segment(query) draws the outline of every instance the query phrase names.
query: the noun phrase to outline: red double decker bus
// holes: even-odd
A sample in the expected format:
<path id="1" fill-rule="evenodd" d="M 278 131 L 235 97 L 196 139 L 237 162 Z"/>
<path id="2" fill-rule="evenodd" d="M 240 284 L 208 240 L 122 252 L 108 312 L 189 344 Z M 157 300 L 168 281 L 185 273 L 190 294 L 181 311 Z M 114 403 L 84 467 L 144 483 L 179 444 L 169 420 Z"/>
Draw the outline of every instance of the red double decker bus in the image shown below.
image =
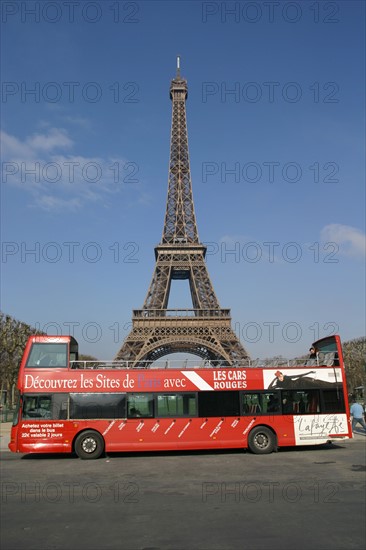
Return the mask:
<path id="1" fill-rule="evenodd" d="M 313 343 L 318 350 L 317 357 L 300 365 L 283 364 L 269 367 L 237 366 L 226 366 L 206 361 L 198 362 L 179 368 L 171 368 L 169 362 L 147 365 L 122 362 L 84 362 L 78 360 L 78 344 L 72 336 L 32 336 L 28 340 L 20 367 L 18 383 L 19 405 L 14 418 L 9 446 L 10 451 L 24 453 L 75 453 L 82 459 L 96 459 L 106 452 L 246 448 L 257 454 L 264 454 L 285 446 L 324 444 L 330 441 L 352 438 L 346 382 L 340 336 L 331 336 Z"/>

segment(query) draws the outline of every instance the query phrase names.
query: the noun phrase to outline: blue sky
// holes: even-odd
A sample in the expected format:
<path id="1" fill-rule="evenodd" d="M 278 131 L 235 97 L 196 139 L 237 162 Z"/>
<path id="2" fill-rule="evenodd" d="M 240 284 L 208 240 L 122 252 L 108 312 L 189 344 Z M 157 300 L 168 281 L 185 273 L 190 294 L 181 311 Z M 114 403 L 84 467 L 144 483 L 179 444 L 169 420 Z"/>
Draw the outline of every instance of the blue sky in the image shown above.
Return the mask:
<path id="1" fill-rule="evenodd" d="M 175 74 L 176 54 L 181 56 L 181 73 L 188 81 L 187 113 L 193 192 L 200 240 L 208 245 L 207 266 L 222 308 L 231 308 L 234 329 L 252 357 L 293 356 L 306 352 L 312 340 L 337 331 L 345 341 L 365 334 L 365 229 L 364 82 L 365 10 L 363 2 L 108 2 L 2 2 L 2 261 L 1 310 L 48 333 L 71 332 L 79 340 L 81 351 L 103 359 L 112 359 L 131 327 L 132 309 L 141 308 L 154 270 L 154 247 L 161 241 L 167 188 L 171 115 L 169 84 Z M 173 284 L 169 307 L 192 307 L 185 280 Z"/>

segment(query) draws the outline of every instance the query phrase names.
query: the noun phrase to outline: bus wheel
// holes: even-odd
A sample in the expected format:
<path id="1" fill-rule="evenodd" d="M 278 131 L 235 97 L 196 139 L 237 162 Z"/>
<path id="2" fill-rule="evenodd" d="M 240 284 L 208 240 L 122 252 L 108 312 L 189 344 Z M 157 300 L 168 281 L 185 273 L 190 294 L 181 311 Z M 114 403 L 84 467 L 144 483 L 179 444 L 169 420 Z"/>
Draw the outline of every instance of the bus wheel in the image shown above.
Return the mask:
<path id="1" fill-rule="evenodd" d="M 251 431 L 249 435 L 248 441 L 248 445 L 251 451 L 256 454 L 266 454 L 271 453 L 275 449 L 276 443 L 276 439 L 274 433 L 268 428 L 264 426 L 258 426 Z"/>
<path id="2" fill-rule="evenodd" d="M 96 459 L 100 457 L 104 450 L 104 440 L 102 436 L 97 432 L 93 430 L 88 430 L 79 434 L 76 438 L 74 447 L 76 453 L 79 458 L 84 459 Z"/>

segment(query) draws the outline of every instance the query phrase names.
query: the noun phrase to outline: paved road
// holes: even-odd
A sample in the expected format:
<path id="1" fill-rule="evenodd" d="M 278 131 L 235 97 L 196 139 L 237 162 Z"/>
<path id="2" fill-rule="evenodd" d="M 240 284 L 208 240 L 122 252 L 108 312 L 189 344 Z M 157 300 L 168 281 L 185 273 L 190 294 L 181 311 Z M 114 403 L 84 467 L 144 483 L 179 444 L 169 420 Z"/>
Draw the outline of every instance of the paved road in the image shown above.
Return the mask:
<path id="1" fill-rule="evenodd" d="M 285 449 L 271 455 L 257 456 L 239 451 L 143 454 L 115 454 L 96 461 L 84 461 L 68 456 L 56 455 L 16 455 L 2 451 L 2 517 L 1 550 L 36 549 L 93 549 L 144 550 L 172 549 L 229 550 L 233 549 L 270 550 L 341 550 L 364 549 L 365 541 L 365 436 L 359 434 L 354 440 L 328 447 Z M 3 430 L 2 448 L 8 435 Z"/>

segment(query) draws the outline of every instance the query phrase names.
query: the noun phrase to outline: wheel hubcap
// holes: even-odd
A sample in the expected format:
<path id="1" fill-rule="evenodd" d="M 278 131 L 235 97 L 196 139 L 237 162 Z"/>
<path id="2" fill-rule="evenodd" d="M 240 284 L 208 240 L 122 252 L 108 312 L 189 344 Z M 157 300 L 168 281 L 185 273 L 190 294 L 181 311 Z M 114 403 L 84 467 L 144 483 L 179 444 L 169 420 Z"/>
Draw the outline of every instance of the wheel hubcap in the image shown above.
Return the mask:
<path id="1" fill-rule="evenodd" d="M 83 450 L 87 453 L 91 453 L 94 452 L 97 446 L 97 444 L 96 440 L 90 437 L 88 437 L 83 441 L 82 446 Z"/>
<path id="2" fill-rule="evenodd" d="M 258 447 L 262 449 L 268 446 L 268 437 L 264 434 L 257 434 L 255 438 L 255 442 L 257 446 Z"/>

